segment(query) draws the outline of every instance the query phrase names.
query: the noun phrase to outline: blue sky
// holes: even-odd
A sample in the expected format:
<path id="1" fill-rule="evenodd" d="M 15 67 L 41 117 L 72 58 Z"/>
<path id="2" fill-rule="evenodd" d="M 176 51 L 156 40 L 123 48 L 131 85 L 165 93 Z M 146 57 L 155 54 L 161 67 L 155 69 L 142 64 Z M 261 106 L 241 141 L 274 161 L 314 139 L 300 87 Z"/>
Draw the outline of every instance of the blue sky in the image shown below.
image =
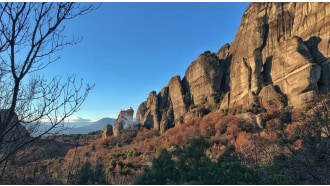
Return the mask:
<path id="1" fill-rule="evenodd" d="M 250 3 L 239 3 L 235 2 L 229 3 L 220 2 L 216 3 L 121 3 L 104 2 L 100 8 L 86 15 L 78 17 L 65 23 L 67 37 L 83 37 L 82 42 L 77 45 L 66 47 L 58 53 L 62 58 L 42 72 L 49 78 L 55 75 L 64 77 L 68 74 L 76 74 L 78 78 L 83 78 L 85 83 L 96 84 L 94 88 L 80 110 L 73 115 L 87 119 L 96 120 L 106 117 L 116 118 L 121 110 L 131 107 L 136 111 L 140 103 L 146 100 L 150 92 L 154 90 L 158 93 L 175 74 L 183 77 L 186 69 L 202 52 L 209 50 L 216 53 L 225 43 L 231 43 L 236 35 L 243 13 Z"/>

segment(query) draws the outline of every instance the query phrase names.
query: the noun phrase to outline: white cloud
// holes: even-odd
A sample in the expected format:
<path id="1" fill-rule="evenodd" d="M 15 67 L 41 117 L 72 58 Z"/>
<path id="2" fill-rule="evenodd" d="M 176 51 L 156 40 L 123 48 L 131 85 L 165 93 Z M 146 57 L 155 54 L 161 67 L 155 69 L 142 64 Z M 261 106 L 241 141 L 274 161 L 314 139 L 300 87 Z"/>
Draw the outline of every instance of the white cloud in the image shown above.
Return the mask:
<path id="1" fill-rule="evenodd" d="M 64 121 L 69 122 L 96 122 L 96 121 L 89 119 L 82 118 L 77 116 L 73 116 L 68 118 Z"/>
<path id="2" fill-rule="evenodd" d="M 78 116 L 74 116 L 67 118 L 63 121 L 66 123 L 90 123 L 95 122 L 98 120 L 94 120 L 82 118 Z M 47 118 L 43 118 L 42 120 L 41 118 L 41 121 L 45 122 L 49 122 L 51 121 Z"/>

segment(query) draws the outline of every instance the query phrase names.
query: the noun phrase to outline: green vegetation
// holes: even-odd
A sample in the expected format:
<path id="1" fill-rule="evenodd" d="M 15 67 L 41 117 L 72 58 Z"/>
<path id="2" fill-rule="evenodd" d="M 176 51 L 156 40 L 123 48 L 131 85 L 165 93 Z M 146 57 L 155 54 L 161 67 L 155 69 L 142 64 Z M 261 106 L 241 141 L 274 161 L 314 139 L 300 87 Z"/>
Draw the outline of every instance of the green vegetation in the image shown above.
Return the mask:
<path id="1" fill-rule="evenodd" d="M 224 109 L 223 111 L 224 115 L 227 115 L 229 113 L 232 115 L 245 113 L 249 112 L 256 113 L 258 112 L 258 108 L 254 107 L 253 109 L 248 109 L 236 108 Z"/>
<path id="2" fill-rule="evenodd" d="M 285 94 L 281 93 L 277 93 L 277 97 L 281 106 L 282 107 L 286 107 L 288 104 L 288 100 Z"/>
<path id="3" fill-rule="evenodd" d="M 303 106 L 303 111 L 306 112 L 315 107 L 317 105 L 313 102 L 309 102 L 311 103 L 307 103 L 307 104 Z"/>
<path id="4" fill-rule="evenodd" d="M 161 109 L 160 111 L 162 114 L 162 118 L 165 118 L 168 110 L 166 109 Z"/>
<path id="5" fill-rule="evenodd" d="M 199 55 L 210 57 L 208 56 L 215 56 L 215 53 L 211 53 L 210 51 L 206 51 L 203 53 Z"/>
<path id="6" fill-rule="evenodd" d="M 266 174 L 258 167 L 250 168 L 242 164 L 236 154 L 234 146 L 229 146 L 216 162 L 211 161 L 211 159 L 206 156 L 205 152 L 211 145 L 202 137 L 197 139 L 193 139 L 190 145 L 184 149 L 177 152 L 178 161 L 171 160 L 171 155 L 167 150 L 163 150 L 158 158 L 154 159 L 151 168 L 146 167 L 143 174 L 137 179 L 136 184 L 152 184 L 156 185 L 161 184 L 196 184 L 200 185 L 205 184 L 284 184 L 288 184 L 293 183 L 283 178 L 285 177 L 277 174 Z"/>
<path id="7" fill-rule="evenodd" d="M 216 103 L 220 103 L 224 96 L 225 95 L 221 92 L 217 92 L 213 93 L 209 96 L 212 96 L 214 99 Z"/>
<path id="8" fill-rule="evenodd" d="M 108 182 L 106 180 L 105 171 L 103 165 L 98 163 L 94 168 L 91 163 L 88 161 L 81 166 L 81 167 L 74 170 L 72 172 L 70 175 L 68 182 L 68 184 L 86 185 L 95 184 L 99 185 L 102 184 L 108 184 Z"/>
<path id="9" fill-rule="evenodd" d="M 200 115 L 167 130 L 162 134 L 153 128 L 149 129 L 142 126 L 136 131 L 125 130 L 120 137 L 111 136 L 104 139 L 100 138 L 95 141 L 85 141 L 87 135 L 71 135 L 76 141 L 67 153 L 46 161 L 36 168 L 34 164 L 23 164 L 30 158 L 36 158 L 36 152 L 44 153 L 43 149 L 35 147 L 19 153 L 22 157 L 10 163 L 10 172 L 25 170 L 25 175 L 15 183 L 35 184 L 40 183 L 61 184 L 65 183 L 78 184 L 137 184 L 326 184 L 328 180 L 330 144 L 329 136 L 330 126 L 330 114 L 325 97 L 317 98 L 306 107 L 311 108 L 318 105 L 313 111 L 313 115 L 297 111 L 293 111 L 291 107 L 264 109 L 260 107 L 254 107 L 248 110 L 237 104 L 230 109 L 225 109 L 224 112 L 237 114 L 248 112 L 260 113 L 266 124 L 260 127 L 242 120 L 231 114 L 226 116 L 217 112 L 211 112 L 201 104 L 199 109 Z M 48 139 L 62 140 L 59 136 Z M 183 115 L 176 120 L 183 120 Z M 200 111 L 206 112 L 204 116 Z M 101 147 L 106 143 L 106 148 Z"/>
<path id="10" fill-rule="evenodd" d="M 184 115 L 182 115 L 174 121 L 174 125 L 178 124 L 183 122 L 184 119 Z"/>
<path id="11" fill-rule="evenodd" d="M 193 109 L 201 107 L 199 105 L 191 104 L 188 109 L 188 111 L 192 111 Z"/>

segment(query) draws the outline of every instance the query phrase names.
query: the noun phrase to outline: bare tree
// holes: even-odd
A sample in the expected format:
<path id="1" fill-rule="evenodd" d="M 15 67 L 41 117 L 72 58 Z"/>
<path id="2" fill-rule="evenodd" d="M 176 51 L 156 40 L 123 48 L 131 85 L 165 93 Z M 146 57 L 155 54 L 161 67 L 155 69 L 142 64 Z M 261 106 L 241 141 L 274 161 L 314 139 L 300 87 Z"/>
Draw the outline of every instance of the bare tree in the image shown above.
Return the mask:
<path id="1" fill-rule="evenodd" d="M 65 27 L 63 23 L 78 16 L 88 13 L 96 8 L 93 4 L 60 2 L 56 3 L 10 3 L 4 2 L 0 4 L 0 117 L 0 181 L 4 173 L 8 160 L 20 149 L 44 135 L 48 133 L 53 129 L 62 125 L 64 120 L 70 116 L 79 109 L 94 85 L 83 85 L 82 80 L 77 82 L 74 75 L 68 76 L 63 84 L 61 79 L 56 77 L 48 81 L 36 73 L 45 68 L 50 64 L 58 60 L 60 56 L 52 56 L 66 45 L 73 45 L 79 43 L 80 38 L 74 38 L 68 41 L 64 34 Z M 23 123 L 30 132 L 37 134 L 34 138 L 26 137 L 23 141 L 22 136 L 16 134 L 26 129 L 19 123 Z M 50 123 L 47 127 L 39 127 L 46 122 Z"/>

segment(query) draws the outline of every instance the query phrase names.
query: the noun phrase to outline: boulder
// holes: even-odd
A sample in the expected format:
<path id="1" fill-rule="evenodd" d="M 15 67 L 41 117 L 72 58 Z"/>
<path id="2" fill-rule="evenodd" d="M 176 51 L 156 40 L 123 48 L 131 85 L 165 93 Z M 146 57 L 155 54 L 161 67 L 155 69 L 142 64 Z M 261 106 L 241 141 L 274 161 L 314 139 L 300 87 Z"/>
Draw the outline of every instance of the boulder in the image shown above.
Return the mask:
<path id="1" fill-rule="evenodd" d="M 103 131 L 102 136 L 103 139 L 109 137 L 113 135 L 113 129 L 112 125 L 108 124 L 104 127 Z"/>
<path id="2" fill-rule="evenodd" d="M 264 123 L 262 119 L 261 114 L 257 115 L 253 113 L 247 112 L 249 113 L 245 113 L 236 115 L 236 116 L 240 122 L 244 125 L 245 128 L 250 128 L 250 130 L 264 128 Z"/>

